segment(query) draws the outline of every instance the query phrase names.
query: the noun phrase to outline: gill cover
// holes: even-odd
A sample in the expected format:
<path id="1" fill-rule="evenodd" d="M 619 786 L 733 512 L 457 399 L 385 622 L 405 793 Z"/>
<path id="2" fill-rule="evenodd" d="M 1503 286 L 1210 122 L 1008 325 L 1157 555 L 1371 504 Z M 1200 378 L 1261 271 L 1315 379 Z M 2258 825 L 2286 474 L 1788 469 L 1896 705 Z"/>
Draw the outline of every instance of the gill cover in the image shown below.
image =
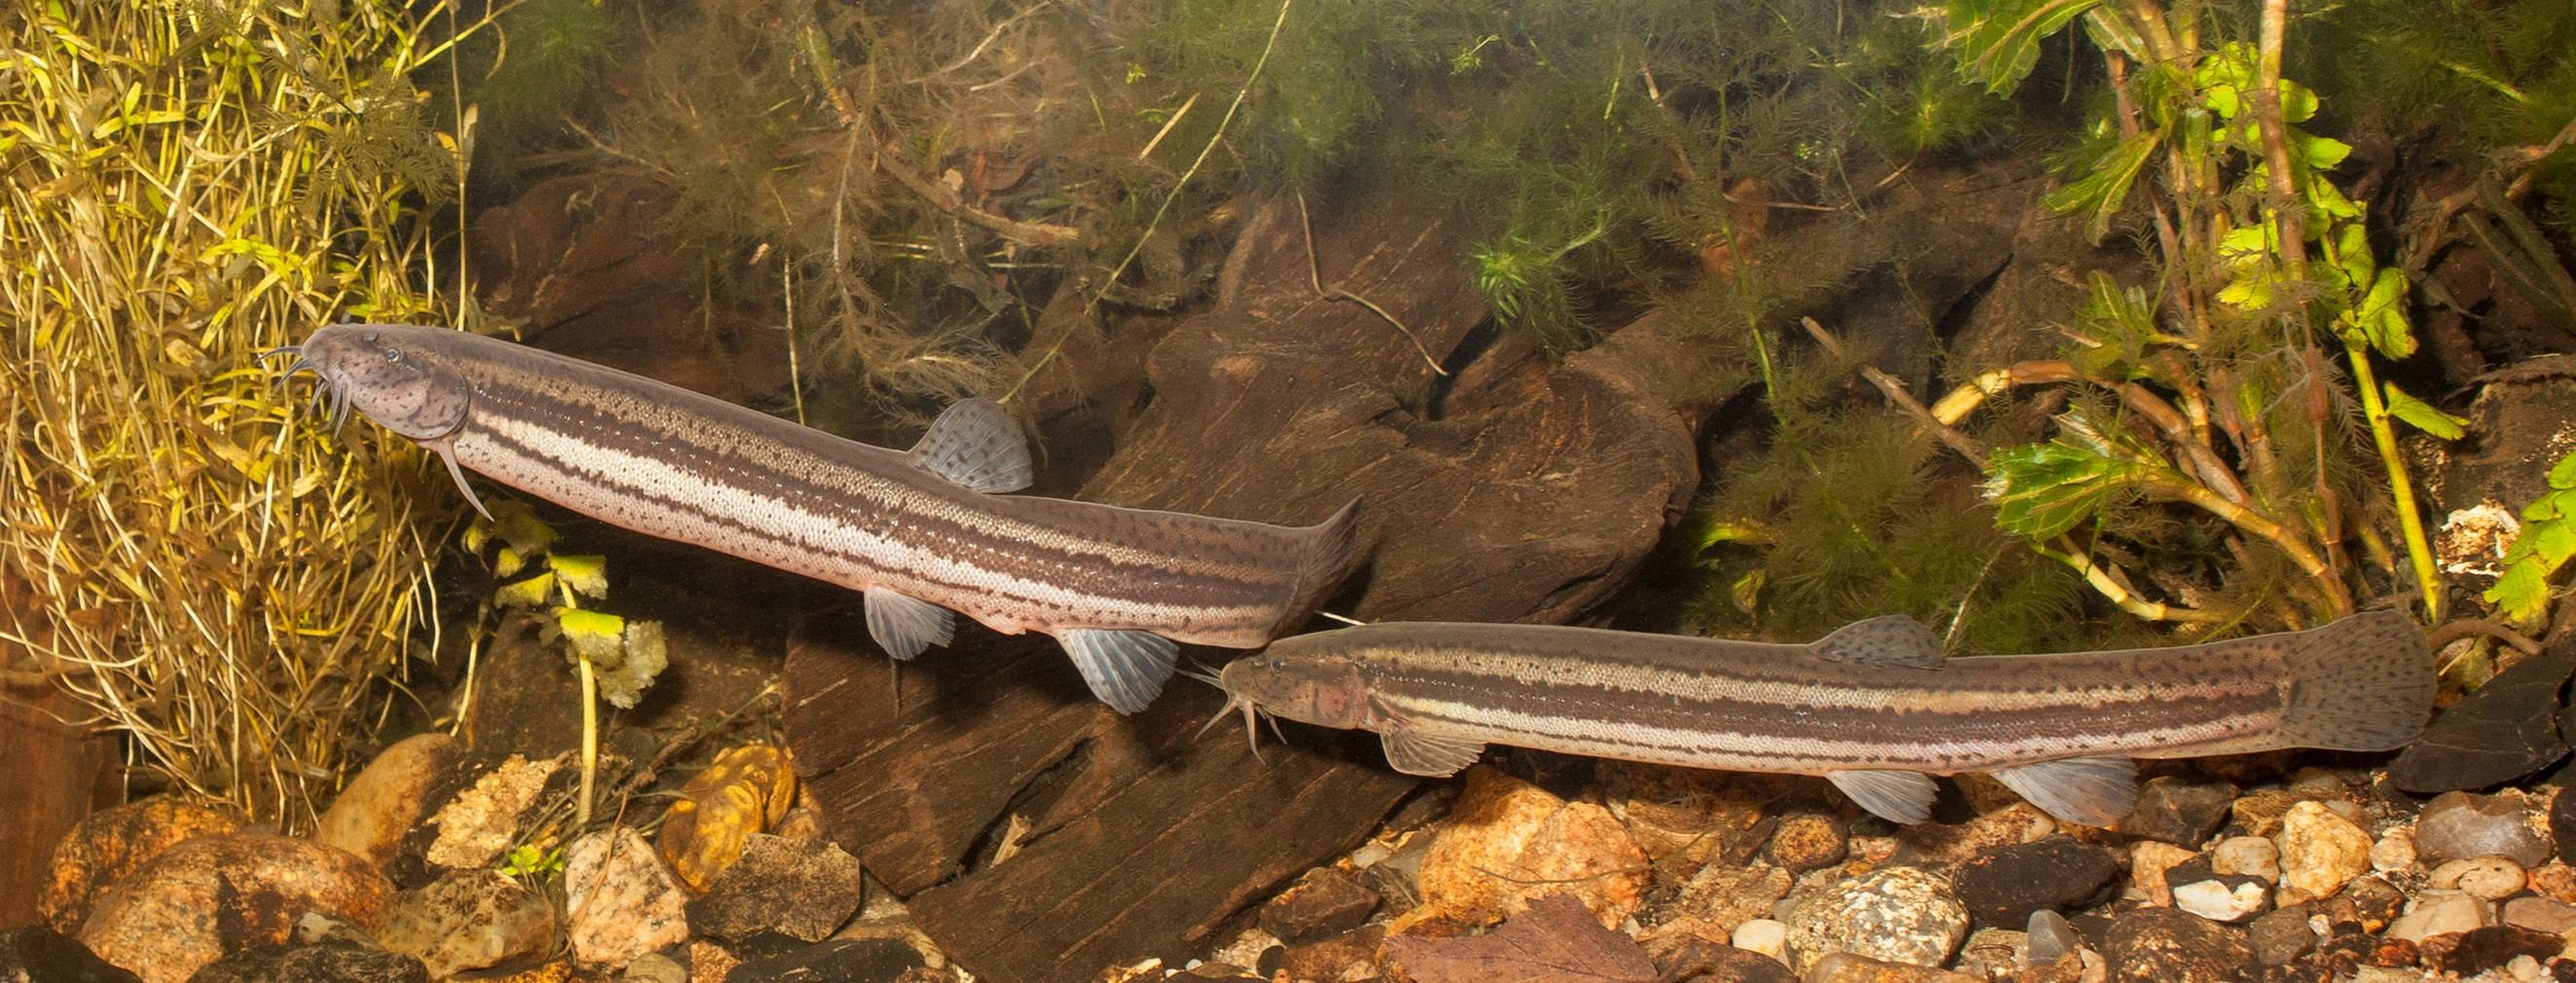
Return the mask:
<path id="1" fill-rule="evenodd" d="M 465 376 L 426 353 L 407 348 L 397 334 L 425 329 L 349 324 L 323 328 L 298 347 L 299 365 L 312 368 L 330 392 L 335 406 L 356 410 L 382 426 L 439 454 L 449 473 L 475 509 L 489 521 L 491 515 L 471 490 L 454 455 L 453 438 L 463 429 L 472 409 L 473 386 Z"/>

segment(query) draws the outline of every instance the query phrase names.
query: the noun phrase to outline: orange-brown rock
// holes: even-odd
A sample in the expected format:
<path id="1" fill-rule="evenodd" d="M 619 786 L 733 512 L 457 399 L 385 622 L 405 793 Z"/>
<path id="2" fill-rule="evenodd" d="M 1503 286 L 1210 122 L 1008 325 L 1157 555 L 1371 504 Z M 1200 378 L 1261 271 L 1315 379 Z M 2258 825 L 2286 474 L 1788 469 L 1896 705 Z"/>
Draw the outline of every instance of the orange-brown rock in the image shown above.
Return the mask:
<path id="1" fill-rule="evenodd" d="M 1488 768 L 1472 769 L 1447 825 L 1440 829 L 1424 857 L 1419 877 L 1424 904 L 1398 919 L 1404 924 L 1441 915 L 1472 923 L 1499 921 L 1521 910 L 1537 896 L 1572 893 L 1607 926 L 1617 926 L 1636 911 L 1648 879 L 1648 862 L 1623 824 L 1599 804 L 1567 801 L 1539 787 Z"/>
<path id="2" fill-rule="evenodd" d="M 796 780 L 785 750 L 773 745 L 753 744 L 727 750 L 683 788 L 680 799 L 672 804 L 659 831 L 655 846 L 672 871 L 692 892 L 704 893 L 717 876 L 738 859 L 748 836 L 777 826 L 796 802 Z"/>
<path id="3" fill-rule="evenodd" d="M 100 893 L 171 846 L 197 836 L 232 832 L 247 821 L 229 806 L 194 803 L 174 796 L 157 796 L 94 813 L 82 821 L 55 847 L 49 880 L 38 906 L 45 924 L 66 935 L 78 935 Z"/>
<path id="4" fill-rule="evenodd" d="M 313 837 L 318 842 L 351 852 L 384 870 L 390 870 L 405 836 L 411 832 L 434 803 L 429 801 L 431 787 L 466 753 L 462 743 L 445 733 L 433 732 L 408 737 L 383 751 L 351 780 L 321 818 Z"/>
<path id="5" fill-rule="evenodd" d="M 392 884 L 366 861 L 337 848 L 273 834 L 236 832 L 194 838 L 170 847 L 98 896 L 79 938 L 105 959 L 138 975 L 147 983 L 183 983 L 197 970 L 226 953 L 252 945 L 285 943 L 299 917 L 316 912 L 364 928 L 373 928 L 393 894 Z"/>

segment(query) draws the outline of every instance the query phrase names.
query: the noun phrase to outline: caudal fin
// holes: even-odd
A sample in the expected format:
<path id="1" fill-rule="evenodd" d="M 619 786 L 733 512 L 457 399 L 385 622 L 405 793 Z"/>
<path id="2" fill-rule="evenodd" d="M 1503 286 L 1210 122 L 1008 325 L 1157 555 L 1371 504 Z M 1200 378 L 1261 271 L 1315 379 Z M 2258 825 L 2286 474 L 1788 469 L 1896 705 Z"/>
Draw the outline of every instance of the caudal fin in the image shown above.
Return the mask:
<path id="1" fill-rule="evenodd" d="M 1356 518 L 1360 502 L 1354 499 L 1326 521 L 1298 530 L 1306 539 L 1291 601 L 1280 623 L 1273 630 L 1274 635 L 1287 632 L 1311 617 L 1339 588 L 1360 563 L 1362 555 L 1357 543 Z"/>
<path id="2" fill-rule="evenodd" d="M 2360 613 L 2295 635 L 2283 659 L 2293 684 L 2281 729 L 2284 746 L 2363 751 L 2391 750 L 2406 745 L 2421 735 L 2429 717 L 2437 683 L 2433 654 L 2420 627 L 2402 610 L 2385 609 Z"/>

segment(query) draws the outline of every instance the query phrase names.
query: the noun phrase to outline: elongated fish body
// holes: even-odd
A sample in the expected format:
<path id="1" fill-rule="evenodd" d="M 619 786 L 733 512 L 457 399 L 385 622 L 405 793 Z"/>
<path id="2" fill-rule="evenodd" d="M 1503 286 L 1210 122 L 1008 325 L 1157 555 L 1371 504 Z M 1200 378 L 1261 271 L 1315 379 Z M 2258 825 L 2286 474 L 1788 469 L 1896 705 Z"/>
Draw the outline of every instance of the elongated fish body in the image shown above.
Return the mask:
<path id="1" fill-rule="evenodd" d="M 1300 528 L 996 492 L 1018 490 L 1031 480 L 1026 442 L 1008 413 L 987 400 L 954 404 L 909 452 L 858 443 L 648 378 L 515 344 L 441 328 L 341 324 L 323 329 L 291 351 L 320 376 L 330 398 L 439 453 L 447 462 L 617 526 L 705 547 L 864 592 L 871 634 L 898 659 L 952 639 L 954 610 L 1002 633 L 1044 631 L 1064 643 L 1096 694 L 1123 713 L 1143 708 L 1170 673 L 1176 641 L 1246 649 L 1261 645 L 1307 616 L 1352 564 L 1351 507 L 1319 525 Z"/>
<path id="2" fill-rule="evenodd" d="M 1445 775 L 1472 763 L 1488 743 L 1653 763 L 1825 776 L 1875 814 L 1904 823 L 1925 818 L 1935 787 L 1925 775 L 1988 771 L 2058 818 L 2104 826 L 2125 815 L 2135 799 L 2132 758 L 2190 757 L 2300 747 L 2372 751 L 2400 747 L 2420 734 L 2431 708 L 2435 677 L 2430 650 L 2414 621 L 2398 611 L 2356 614 L 2319 628 L 2172 648 L 1943 659 L 1938 638 L 1901 615 L 1862 621 L 1807 645 L 1742 642 L 1550 626 L 1388 622 L 1292 637 L 1225 667 L 1218 679 L 1235 706 L 1325 726 L 1362 728 L 1380 733 L 1391 765 L 1409 773 Z"/>

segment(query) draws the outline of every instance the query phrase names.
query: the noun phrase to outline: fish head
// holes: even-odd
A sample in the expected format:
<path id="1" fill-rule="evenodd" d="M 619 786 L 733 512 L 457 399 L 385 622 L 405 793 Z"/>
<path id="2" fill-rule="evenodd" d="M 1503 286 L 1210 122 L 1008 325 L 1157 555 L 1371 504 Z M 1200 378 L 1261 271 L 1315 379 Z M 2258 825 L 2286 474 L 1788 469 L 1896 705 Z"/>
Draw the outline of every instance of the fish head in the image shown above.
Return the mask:
<path id="1" fill-rule="evenodd" d="M 1219 682 L 1233 704 L 1247 706 L 1275 716 L 1324 727 L 1343 728 L 1364 727 L 1375 719 L 1366 682 L 1356 661 L 1330 656 L 1302 656 L 1280 652 L 1275 645 L 1272 650 L 1234 661 L 1220 671 Z"/>
<path id="2" fill-rule="evenodd" d="M 462 429 L 470 413 L 473 390 L 470 381 L 439 354 L 442 336 L 456 333 L 447 329 L 399 325 L 343 324 L 322 328 L 300 345 L 278 350 L 298 358 L 287 374 L 309 368 L 321 380 L 318 396 L 328 396 L 335 421 L 352 409 L 401 436 L 426 443 L 445 440 Z"/>

